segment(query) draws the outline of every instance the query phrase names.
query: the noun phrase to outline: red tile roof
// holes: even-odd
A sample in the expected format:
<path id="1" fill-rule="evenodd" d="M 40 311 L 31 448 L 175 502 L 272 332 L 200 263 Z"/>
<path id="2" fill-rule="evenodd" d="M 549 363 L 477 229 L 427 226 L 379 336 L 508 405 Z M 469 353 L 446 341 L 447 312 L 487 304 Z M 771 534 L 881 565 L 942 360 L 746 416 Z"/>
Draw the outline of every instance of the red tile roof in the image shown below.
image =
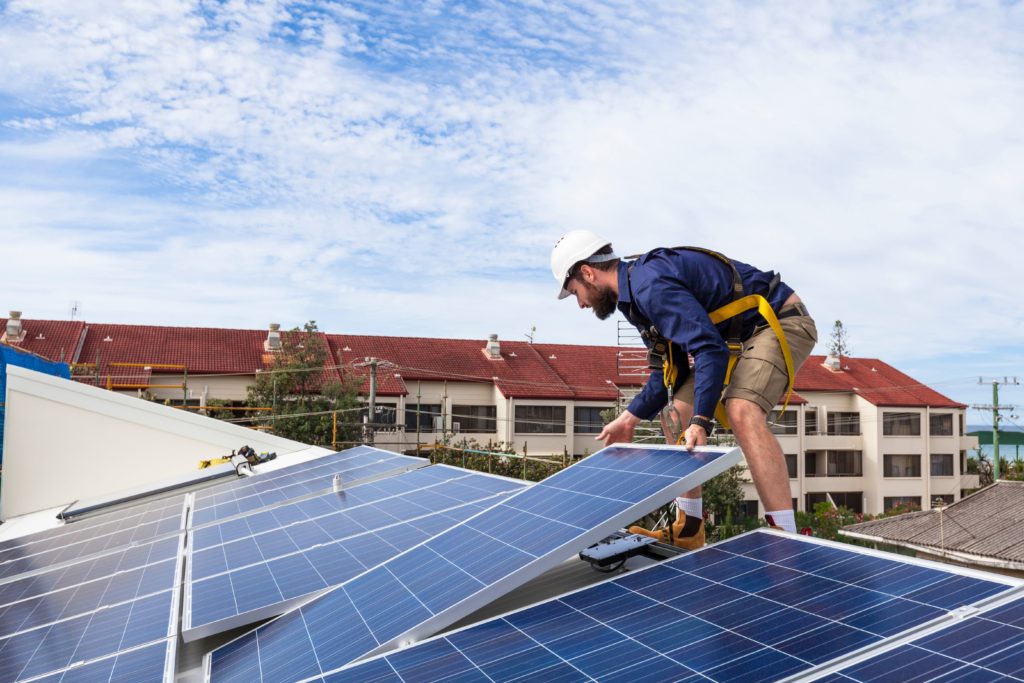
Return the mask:
<path id="1" fill-rule="evenodd" d="M 810 356 L 798 372 L 795 383 L 795 390 L 802 392 L 832 392 L 855 393 L 874 405 L 883 406 L 918 407 L 964 408 L 967 406 L 954 401 L 930 388 L 878 359 L 842 357 L 840 371 L 834 371 L 824 367 L 825 356 Z"/>
<path id="2" fill-rule="evenodd" d="M 640 386 L 642 378 L 620 374 L 619 347 L 500 341 L 501 359 L 489 358 L 485 340 L 322 334 L 332 360 L 326 364 L 322 380 L 340 379 L 343 374 L 359 377 L 364 395 L 369 389 L 369 368 L 358 364 L 370 356 L 389 362 L 378 369 L 378 393 L 383 396 L 409 395 L 412 382 L 446 380 L 492 384 L 506 397 L 547 399 L 612 401 L 617 397 L 616 387 Z M 27 340 L 15 345 L 50 359 L 72 361 L 81 341 L 78 363 L 100 363 L 101 386 L 109 375 L 114 384 L 146 384 L 151 378 L 146 368 L 116 367 L 110 363 L 136 363 L 151 367 L 153 375 L 178 374 L 178 369 L 157 367 L 185 365 L 190 375 L 250 375 L 273 366 L 273 355 L 263 350 L 267 331 L 253 330 L 84 323 L 80 321 L 51 321 L 23 320 Z M 842 370 L 835 372 L 823 367 L 824 356 L 811 356 L 799 371 L 791 404 L 807 402 L 798 392 L 852 392 L 879 406 L 965 408 L 876 358 L 842 358 Z"/>
<path id="3" fill-rule="evenodd" d="M 24 341 L 11 343 L 12 346 L 28 351 L 48 359 L 63 362 L 71 362 L 80 342 L 85 324 L 81 321 L 57 321 L 23 320 L 22 324 L 25 335 Z M 7 318 L 0 318 L 0 336 L 4 335 L 6 330 Z"/>

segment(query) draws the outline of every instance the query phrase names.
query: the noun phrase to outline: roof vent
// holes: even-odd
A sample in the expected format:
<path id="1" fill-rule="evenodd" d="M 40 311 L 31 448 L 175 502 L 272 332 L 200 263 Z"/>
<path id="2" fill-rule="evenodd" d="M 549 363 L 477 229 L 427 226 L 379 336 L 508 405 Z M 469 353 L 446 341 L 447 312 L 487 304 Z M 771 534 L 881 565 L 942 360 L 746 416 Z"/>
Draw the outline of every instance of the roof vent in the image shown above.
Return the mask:
<path id="1" fill-rule="evenodd" d="M 838 372 L 842 370 L 840 358 L 838 356 L 829 354 L 826 358 L 823 364 L 824 367 L 829 370 L 834 372 Z"/>
<path id="2" fill-rule="evenodd" d="M 276 323 L 271 323 L 269 326 L 269 331 L 266 339 L 264 343 L 264 349 L 267 351 L 277 351 L 281 350 L 281 345 L 280 324 Z"/>
<path id="3" fill-rule="evenodd" d="M 497 360 L 501 360 L 501 352 L 497 334 L 491 334 L 485 349 L 485 351 L 490 359 Z"/>
<path id="4" fill-rule="evenodd" d="M 21 319 L 22 311 L 10 311 L 6 327 L 6 333 L 5 340 L 9 343 L 17 343 L 25 340 L 25 332 L 22 325 Z"/>
<path id="5" fill-rule="evenodd" d="M 108 335 L 101 341 L 106 342 L 112 342 L 113 340 L 111 336 L 109 335 Z"/>

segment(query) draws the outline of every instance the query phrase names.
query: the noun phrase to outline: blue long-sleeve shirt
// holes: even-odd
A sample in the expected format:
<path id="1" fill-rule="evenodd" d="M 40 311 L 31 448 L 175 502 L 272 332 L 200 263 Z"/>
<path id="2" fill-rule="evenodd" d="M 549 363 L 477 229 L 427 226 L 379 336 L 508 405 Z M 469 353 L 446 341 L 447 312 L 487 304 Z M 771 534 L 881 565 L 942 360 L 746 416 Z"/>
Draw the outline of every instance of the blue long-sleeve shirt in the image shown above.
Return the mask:
<path id="1" fill-rule="evenodd" d="M 618 308 L 639 330 L 654 324 L 662 336 L 674 343 L 674 359 L 678 367 L 685 369 L 687 351 L 694 356 L 694 414 L 711 417 L 721 396 L 729 355 L 727 342 L 731 321 L 724 321 L 717 326 L 712 324 L 708 313 L 733 301 L 733 273 L 727 265 L 713 256 L 699 252 L 658 248 L 631 262 L 620 262 L 618 272 L 619 294 Z M 761 271 L 740 261 L 732 261 L 743 283 L 745 294 L 760 294 L 766 297 L 774 310 L 778 311 L 794 290 L 780 281 L 769 296 L 768 289 L 775 276 L 773 271 Z M 658 369 L 652 372 L 645 386 L 629 405 L 629 412 L 643 419 L 653 419 L 668 402 L 662 371 Z M 746 340 L 762 320 L 755 309 L 743 314 L 740 339 Z M 685 375 L 681 370 L 679 384 Z"/>

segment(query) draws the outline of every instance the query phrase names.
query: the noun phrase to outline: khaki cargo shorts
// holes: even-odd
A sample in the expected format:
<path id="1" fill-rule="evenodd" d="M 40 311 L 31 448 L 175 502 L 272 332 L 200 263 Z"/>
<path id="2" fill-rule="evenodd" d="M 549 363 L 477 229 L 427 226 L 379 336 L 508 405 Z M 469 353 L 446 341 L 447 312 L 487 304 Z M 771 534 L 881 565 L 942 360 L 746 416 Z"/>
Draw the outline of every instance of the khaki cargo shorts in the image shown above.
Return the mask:
<path id="1" fill-rule="evenodd" d="M 758 404 L 766 413 L 770 413 L 784 397 L 788 386 L 788 378 L 785 361 L 779 342 L 771 328 L 766 325 L 743 343 L 743 349 L 733 371 L 730 383 L 723 392 L 723 402 L 733 398 L 741 398 Z M 778 320 L 790 349 L 794 372 L 806 361 L 817 341 L 816 327 L 812 317 L 797 315 Z M 694 398 L 694 373 L 691 372 L 685 383 L 676 391 L 674 398 L 692 406 Z M 793 307 L 787 306 L 780 310 L 780 314 Z"/>

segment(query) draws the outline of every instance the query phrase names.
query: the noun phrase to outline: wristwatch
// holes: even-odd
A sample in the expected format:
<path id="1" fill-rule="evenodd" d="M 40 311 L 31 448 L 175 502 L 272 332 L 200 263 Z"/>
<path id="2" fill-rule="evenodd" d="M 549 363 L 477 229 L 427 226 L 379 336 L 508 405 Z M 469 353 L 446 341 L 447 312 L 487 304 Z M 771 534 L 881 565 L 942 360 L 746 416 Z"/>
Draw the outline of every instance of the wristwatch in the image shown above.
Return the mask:
<path id="1" fill-rule="evenodd" d="M 707 418 L 700 416 L 694 416 L 689 420 L 689 425 L 697 425 L 701 427 L 705 430 L 707 436 L 710 436 L 714 430 L 714 422 Z"/>

